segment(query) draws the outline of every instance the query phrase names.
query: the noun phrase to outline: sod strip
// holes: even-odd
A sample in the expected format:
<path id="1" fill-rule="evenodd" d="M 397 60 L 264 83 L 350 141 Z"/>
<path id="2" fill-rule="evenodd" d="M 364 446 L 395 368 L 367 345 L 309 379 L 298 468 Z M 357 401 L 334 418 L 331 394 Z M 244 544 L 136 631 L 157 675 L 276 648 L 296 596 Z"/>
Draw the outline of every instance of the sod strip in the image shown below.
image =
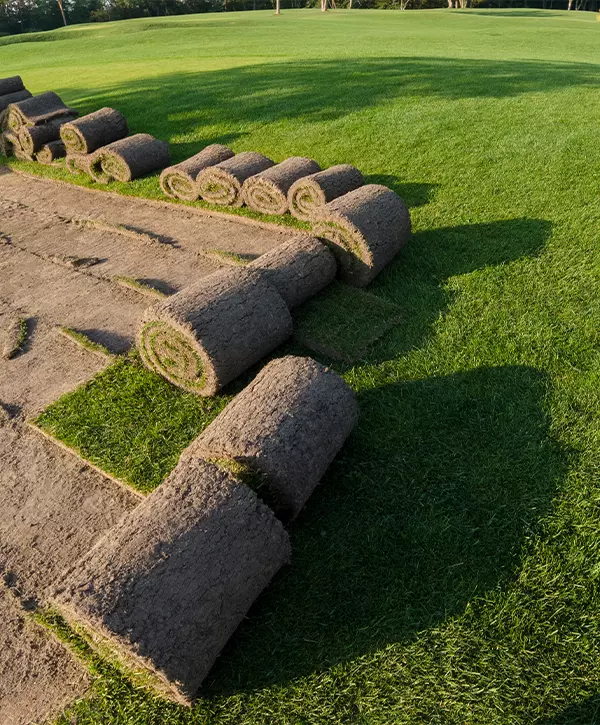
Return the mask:
<path id="1" fill-rule="evenodd" d="M 328 242 L 337 257 L 342 279 L 352 285 L 362 287 L 370 283 L 407 243 L 411 235 L 411 221 L 407 206 L 397 194 L 385 186 L 372 184 L 364 186 L 334 200 L 316 212 L 313 219 L 313 231 L 316 236 Z"/>
<path id="2" fill-rule="evenodd" d="M 106 184 L 113 180 L 124 182 L 129 182 L 151 172 L 162 169 L 169 165 L 171 160 L 168 144 L 155 138 L 148 134 L 137 134 L 133 136 L 118 140 L 98 150 L 91 155 L 89 166 L 89 173 L 96 182 Z"/>
<path id="3" fill-rule="evenodd" d="M 45 123 L 49 121 L 63 117 L 75 118 L 78 114 L 74 109 L 67 107 L 55 92 L 48 92 L 11 104 L 7 110 L 7 127 L 16 134 L 23 126 L 33 126 Z"/>
<path id="4" fill-rule="evenodd" d="M 112 649 L 130 670 L 144 669 L 148 674 L 148 683 L 173 700 L 189 705 L 220 652 L 246 614 L 250 606 L 290 556 L 289 538 L 279 521 L 251 490 L 221 469 L 187 453 L 163 484 L 132 512 L 124 517 L 93 549 L 66 572 L 53 597 L 54 603 L 69 622 L 83 627 L 96 647 Z"/>
<path id="5" fill-rule="evenodd" d="M 275 503 L 275 513 L 286 521 L 297 516 L 352 430 L 358 419 L 358 406 L 353 392 L 340 376 L 310 358 L 287 356 L 271 361 L 256 377 L 216 418 L 182 455 L 215 459 L 229 458 L 248 466 L 264 475 Z"/>
<path id="6" fill-rule="evenodd" d="M 241 191 L 243 183 L 250 177 L 275 165 L 272 160 L 256 152 L 243 152 L 225 161 L 201 171 L 197 177 L 198 192 L 201 198 L 210 203 L 225 206 L 241 207 L 243 203 Z"/>
<path id="7" fill-rule="evenodd" d="M 284 214 L 288 209 L 288 192 L 292 184 L 299 179 L 320 171 L 320 167 L 316 161 L 302 157 L 292 157 L 266 170 L 247 179 L 243 186 L 242 192 L 244 200 L 248 207 L 255 211 L 266 214 Z"/>
<path id="8" fill-rule="evenodd" d="M 2 95 L 0 95 L 0 112 L 4 111 L 10 104 L 25 100 L 30 98 L 33 96 L 28 90 L 24 89 L 19 91 Z"/>
<path id="9" fill-rule="evenodd" d="M 361 172 L 353 166 L 348 164 L 341 164 L 298 180 L 292 185 L 288 193 L 288 202 L 290 211 L 293 216 L 304 221 L 311 220 L 315 212 L 331 201 L 360 187 L 364 184 L 364 178 Z"/>
<path id="10" fill-rule="evenodd" d="M 10 94 L 16 93 L 25 90 L 25 88 L 21 77 L 17 75 L 17 76 L 2 78 L 0 80 L 0 96 L 4 96 Z"/>
<path id="11" fill-rule="evenodd" d="M 59 159 L 65 157 L 66 151 L 64 144 L 61 140 L 54 140 L 44 145 L 35 156 L 35 160 L 44 165 L 50 165 Z"/>
<path id="12" fill-rule="evenodd" d="M 60 136 L 65 145 L 68 154 L 89 154 L 104 146 L 127 136 L 129 132 L 126 118 L 118 111 L 112 108 L 104 107 L 99 110 L 68 123 L 61 129 Z"/>
<path id="13" fill-rule="evenodd" d="M 291 310 L 312 297 L 334 281 L 337 271 L 337 265 L 333 253 L 321 242 L 314 237 L 297 236 L 288 240 L 272 250 L 260 256 L 247 266 L 260 271 L 265 278 L 279 293 Z"/>
<path id="14" fill-rule="evenodd" d="M 19 141 L 24 152 L 32 156 L 41 150 L 44 145 L 53 141 L 59 140 L 61 127 L 63 120 L 60 119 L 37 126 L 24 126 L 19 130 L 18 135 Z"/>
<path id="15" fill-rule="evenodd" d="M 172 198 L 177 198 L 188 201 L 193 201 L 199 199 L 199 192 L 196 182 L 196 178 L 201 171 L 233 157 L 234 153 L 228 147 L 218 144 L 211 144 L 192 157 L 178 164 L 165 169 L 161 174 L 160 179 L 161 188 L 164 194 Z"/>
<path id="16" fill-rule="evenodd" d="M 21 352 L 28 338 L 28 325 L 27 320 L 23 318 L 19 318 L 12 321 L 5 332 L 4 337 L 4 343 L 2 353 L 2 357 L 7 360 L 11 359 Z"/>
<path id="17" fill-rule="evenodd" d="M 285 302 L 276 290 L 255 269 L 230 267 L 216 272 L 174 295 L 163 303 L 147 310 L 143 315 L 137 338 L 138 349 L 145 365 L 181 388 L 200 395 L 212 395 L 291 336 L 292 332 L 292 320 Z"/>

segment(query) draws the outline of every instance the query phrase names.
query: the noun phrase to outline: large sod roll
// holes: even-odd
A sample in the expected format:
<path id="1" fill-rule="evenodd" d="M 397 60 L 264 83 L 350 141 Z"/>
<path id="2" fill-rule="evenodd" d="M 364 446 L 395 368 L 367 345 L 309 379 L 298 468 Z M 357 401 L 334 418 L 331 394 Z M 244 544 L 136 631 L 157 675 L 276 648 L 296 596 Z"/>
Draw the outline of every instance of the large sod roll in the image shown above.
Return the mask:
<path id="1" fill-rule="evenodd" d="M 45 144 L 59 139 L 62 120 L 55 120 L 38 126 L 22 126 L 18 133 L 19 141 L 23 150 L 28 154 L 33 155 L 39 151 Z"/>
<path id="2" fill-rule="evenodd" d="M 64 573 L 52 600 L 71 624 L 105 655 L 110 651 L 133 671 L 145 670 L 146 680 L 170 699 L 190 705 L 203 679 L 255 600 L 277 572 L 290 558 L 289 538 L 281 523 L 250 489 L 219 468 L 187 455 L 178 465 L 163 484 L 127 515 L 80 560 Z"/>
<path id="3" fill-rule="evenodd" d="M 191 445 L 183 455 L 219 461 L 233 460 L 263 475 L 277 515 L 287 520 L 297 516 L 352 430 L 358 418 L 358 408 L 353 392 L 339 375 L 309 358 L 289 356 L 271 361 L 257 376 L 217 417 Z"/>
<path id="4" fill-rule="evenodd" d="M 293 184 L 288 193 L 288 201 L 291 214 L 297 218 L 308 222 L 316 211 L 332 200 L 362 186 L 364 182 L 364 178 L 361 172 L 354 166 L 347 164 L 341 164 L 300 179 Z"/>
<path id="5" fill-rule="evenodd" d="M 291 315 L 282 297 L 262 276 L 258 271 L 247 268 L 228 268 L 215 272 L 146 311 L 142 318 L 137 339 L 138 348 L 144 363 L 179 387 L 200 395 L 212 395 L 287 339 L 293 332 Z"/>
<path id="6" fill-rule="evenodd" d="M 170 164 L 170 155 L 168 143 L 159 140 L 148 134 L 136 134 L 136 135 L 118 140 L 99 149 L 92 154 L 89 165 L 89 174 L 98 183 L 108 183 L 112 180 L 123 182 L 129 182 L 143 175 L 162 169 Z"/>
<path id="7" fill-rule="evenodd" d="M 304 236 L 296 236 L 281 244 L 272 250 L 260 256 L 248 266 L 260 270 L 267 280 L 280 294 L 290 309 L 294 308 L 312 297 L 332 282 L 336 276 L 337 266 L 333 253 L 322 243 L 314 237 Z"/>
<path id="8" fill-rule="evenodd" d="M 385 186 L 372 184 L 364 186 L 334 200 L 315 212 L 313 219 L 313 233 L 330 244 L 338 259 L 341 279 L 358 287 L 366 286 L 395 256 L 407 243 L 411 235 L 411 223 L 409 211 L 402 199 L 394 192 Z"/>
<path id="9" fill-rule="evenodd" d="M 199 198 L 199 192 L 196 180 L 197 176 L 202 170 L 220 163 L 234 156 L 234 152 L 226 146 L 218 144 L 211 144 L 192 157 L 178 164 L 165 169 L 161 174 L 160 181 L 161 189 L 167 196 L 188 201 L 193 201 Z"/>
<path id="10" fill-rule="evenodd" d="M 104 146 L 127 136 L 129 132 L 126 118 L 118 111 L 111 108 L 105 107 L 66 124 L 61 128 L 60 135 L 68 154 L 89 154 Z"/>
<path id="11" fill-rule="evenodd" d="M 10 105 L 7 110 L 7 127 L 13 132 L 18 133 L 22 126 L 36 126 L 60 118 L 73 118 L 78 115 L 75 110 L 66 106 L 57 94 L 53 92 L 46 92 L 41 94 Z"/>
<path id="12" fill-rule="evenodd" d="M 225 161 L 201 171 L 197 177 L 198 192 L 201 198 L 212 204 L 238 207 L 242 206 L 243 200 L 241 192 L 242 186 L 246 179 L 274 165 L 272 160 L 256 152 L 242 152 Z"/>
<path id="13" fill-rule="evenodd" d="M 33 96 L 28 90 L 24 89 L 19 91 L 3 95 L 0 95 L 0 112 L 4 111 L 10 104 L 25 100 L 30 98 Z"/>
<path id="14" fill-rule="evenodd" d="M 12 76 L 14 77 L 0 78 L 0 96 L 4 96 L 10 94 L 16 93 L 25 90 L 25 89 L 21 76 Z"/>
<path id="15" fill-rule="evenodd" d="M 244 200 L 248 207 L 255 211 L 267 214 L 284 214 L 288 209 L 288 192 L 292 184 L 299 179 L 320 171 L 320 166 L 316 161 L 302 157 L 292 157 L 247 179 L 242 190 Z"/>
<path id="16" fill-rule="evenodd" d="M 66 152 L 64 144 L 61 140 L 56 140 L 45 144 L 35 156 L 35 160 L 44 165 L 50 165 L 55 161 L 66 156 Z"/>

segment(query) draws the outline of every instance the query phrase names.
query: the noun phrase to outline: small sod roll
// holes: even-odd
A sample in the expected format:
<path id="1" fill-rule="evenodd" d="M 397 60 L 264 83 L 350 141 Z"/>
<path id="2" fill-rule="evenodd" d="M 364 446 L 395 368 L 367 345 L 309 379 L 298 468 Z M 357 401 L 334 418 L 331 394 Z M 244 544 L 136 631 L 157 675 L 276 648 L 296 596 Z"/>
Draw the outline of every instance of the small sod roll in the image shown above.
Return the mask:
<path id="1" fill-rule="evenodd" d="M 12 77 L 0 78 L 0 96 L 3 96 L 20 92 L 25 90 L 25 88 L 21 77 L 17 75 Z"/>
<path id="2" fill-rule="evenodd" d="M 146 676 L 144 680 L 168 698 L 190 706 L 203 679 L 253 603 L 281 567 L 290 560 L 289 536 L 270 509 L 259 500 L 254 492 L 220 468 L 188 455 L 181 460 L 165 482 L 125 517 L 82 558 L 63 574 L 51 602 L 102 654 L 111 653 L 131 670 Z"/>
<path id="3" fill-rule="evenodd" d="M 288 193 L 288 201 L 291 214 L 301 220 L 308 221 L 312 218 L 315 212 L 329 202 L 360 187 L 364 184 L 364 178 L 361 172 L 354 166 L 347 164 L 334 166 L 298 180 L 292 185 Z"/>
<path id="4" fill-rule="evenodd" d="M 118 111 L 111 108 L 105 107 L 66 124 L 61 128 L 60 135 L 69 154 L 89 154 L 104 146 L 127 136 L 129 132 L 126 118 Z"/>
<path id="5" fill-rule="evenodd" d="M 10 138 L 12 138 L 12 134 L 2 133 L 0 136 L 0 155 L 5 157 L 9 157 L 13 156 L 13 144 Z"/>
<path id="6" fill-rule="evenodd" d="M 16 134 L 23 126 L 35 126 L 61 118 L 71 119 L 78 115 L 75 110 L 66 106 L 58 95 L 53 92 L 47 92 L 9 105 L 7 109 L 7 128 Z"/>
<path id="7" fill-rule="evenodd" d="M 310 358 L 288 356 L 271 361 L 244 390 L 228 405 L 183 454 L 218 461 L 232 460 L 263 475 L 277 516 L 287 520 L 297 516 L 352 430 L 358 418 L 358 409 L 354 393 L 340 376 Z"/>
<path id="8" fill-rule="evenodd" d="M 407 243 L 411 235 L 411 221 L 407 206 L 397 194 L 385 186 L 372 184 L 359 188 L 334 200 L 314 213 L 313 220 L 313 234 L 329 243 L 338 260 L 341 279 L 360 288 L 370 283 Z"/>
<path id="9" fill-rule="evenodd" d="M 82 173 L 90 174 L 89 168 L 92 157 L 90 154 L 67 154 L 65 160 L 65 165 L 67 170 L 74 175 Z"/>
<path id="10" fill-rule="evenodd" d="M 33 156 L 26 153 L 26 151 L 22 148 L 19 137 L 17 134 L 9 132 L 4 132 L 3 136 L 5 140 L 5 144 L 10 146 L 13 156 L 21 160 L 31 161 L 33 160 Z"/>
<path id="11" fill-rule="evenodd" d="M 164 168 L 170 164 L 170 155 L 168 143 L 159 140 L 148 134 L 136 134 L 136 135 L 118 140 L 99 149 L 92 154 L 89 165 L 89 173 L 95 182 L 106 184 L 113 180 L 124 182 L 129 182 L 144 175 Z"/>
<path id="12" fill-rule="evenodd" d="M 35 160 L 44 165 L 50 165 L 55 161 L 66 156 L 66 150 L 64 144 L 61 140 L 55 140 L 46 144 L 39 150 L 35 156 Z"/>
<path id="13" fill-rule="evenodd" d="M 32 97 L 32 94 L 28 90 L 24 89 L 23 90 L 8 94 L 4 95 L 0 95 L 0 112 L 4 111 L 10 104 L 25 100 Z"/>
<path id="14" fill-rule="evenodd" d="M 243 200 L 241 191 L 243 183 L 250 177 L 274 165 L 272 160 L 256 152 L 242 152 L 225 161 L 201 171 L 197 177 L 197 184 L 200 197 L 207 202 L 218 205 L 238 207 L 242 206 Z"/>
<path id="15" fill-rule="evenodd" d="M 293 183 L 302 178 L 320 171 L 320 167 L 316 161 L 302 157 L 292 157 L 247 179 L 244 184 L 242 192 L 244 200 L 248 207 L 255 211 L 266 214 L 284 214 L 288 209 L 288 192 Z"/>
<path id="16" fill-rule="evenodd" d="M 290 309 L 300 305 L 330 284 L 336 278 L 337 266 L 333 253 L 321 242 L 314 237 L 304 236 L 296 236 L 284 242 L 272 250 L 260 256 L 249 265 L 250 268 L 260 270 L 267 280 L 280 294 Z"/>
<path id="17" fill-rule="evenodd" d="M 167 196 L 188 201 L 194 201 L 199 198 L 199 191 L 196 181 L 197 176 L 202 170 L 220 163 L 234 156 L 234 152 L 226 146 L 218 144 L 211 144 L 192 157 L 180 163 L 165 169 L 161 174 L 160 181 L 161 189 Z"/>
<path id="18" fill-rule="evenodd" d="M 18 135 L 21 146 L 24 151 L 31 155 L 35 154 L 46 144 L 52 141 L 59 140 L 62 120 L 56 120 L 37 126 L 24 126 L 19 130 Z"/>
<path id="19" fill-rule="evenodd" d="M 142 318 L 137 338 L 138 349 L 146 366 L 160 374 L 177 386 L 200 395 L 212 395 L 291 336 L 292 332 L 292 319 L 285 302 L 275 288 L 266 281 L 258 271 L 247 268 L 230 268 L 217 271 L 146 311 Z"/>

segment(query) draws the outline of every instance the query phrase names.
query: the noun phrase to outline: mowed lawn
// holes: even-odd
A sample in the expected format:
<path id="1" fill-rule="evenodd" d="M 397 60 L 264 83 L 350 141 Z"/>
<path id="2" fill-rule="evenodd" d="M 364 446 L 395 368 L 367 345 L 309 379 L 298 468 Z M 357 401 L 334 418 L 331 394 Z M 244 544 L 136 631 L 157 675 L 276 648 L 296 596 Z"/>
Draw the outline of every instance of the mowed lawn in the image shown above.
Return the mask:
<path id="1" fill-rule="evenodd" d="M 400 308 L 403 320 L 355 365 L 338 366 L 357 393 L 362 414 L 356 431 L 291 531 L 294 558 L 254 607 L 210 675 L 196 708 L 190 712 L 137 690 L 108 665 L 96 663 L 96 695 L 74 707 L 78 725 L 342 725 L 587 725 L 600 721 L 600 28 L 593 13 L 510 11 L 288 11 L 277 18 L 268 12 L 203 15 L 68 28 L 18 43 L 0 38 L 1 75 L 21 73 L 31 91 L 55 90 L 84 113 L 108 104 L 124 111 L 134 132 L 146 131 L 171 142 L 177 161 L 213 141 L 262 152 L 279 161 L 290 155 L 314 156 L 322 165 L 353 162 L 370 178 L 393 187 L 410 205 L 415 233 L 409 249 L 369 289 Z M 195 403 L 172 392 L 176 424 L 187 428 L 186 436 L 169 435 L 163 424 L 170 392 L 135 373 L 130 381 L 143 431 L 130 424 L 121 445 L 135 456 L 141 437 L 150 459 L 159 448 L 172 464 L 194 428 Z M 101 450 L 107 429 L 97 417 L 108 416 L 122 368 L 95 384 L 111 405 L 93 407 Z M 158 196 L 155 177 L 131 184 L 127 192 Z M 161 419 L 160 445 L 152 446 L 153 420 Z M 122 381 L 121 405 L 127 405 L 128 383 Z"/>

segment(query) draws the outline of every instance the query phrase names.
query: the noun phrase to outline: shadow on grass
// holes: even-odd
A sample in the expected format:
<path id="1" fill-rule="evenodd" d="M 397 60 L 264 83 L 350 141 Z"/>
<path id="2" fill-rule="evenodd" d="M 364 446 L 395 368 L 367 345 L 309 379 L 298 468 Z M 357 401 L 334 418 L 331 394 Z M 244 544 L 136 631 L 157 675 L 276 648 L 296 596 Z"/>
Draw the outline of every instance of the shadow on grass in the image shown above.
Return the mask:
<path id="1" fill-rule="evenodd" d="M 361 394 L 359 430 L 317 491 L 293 532 L 293 562 L 262 597 L 213 670 L 204 689 L 204 695 L 250 690 L 288 681 L 400 641 L 410 640 L 416 633 L 464 610 L 472 598 L 498 586 L 516 570 L 524 538 L 536 530 L 540 518 L 548 511 L 558 483 L 565 474 L 565 455 L 550 436 L 544 406 L 547 382 L 539 372 L 525 367 L 502 367 L 386 386 Z"/>
<path id="2" fill-rule="evenodd" d="M 558 715 L 550 719 L 536 720 L 536 725 L 598 725 L 600 722 L 600 694 L 596 694 L 582 702 L 571 706 Z"/>

